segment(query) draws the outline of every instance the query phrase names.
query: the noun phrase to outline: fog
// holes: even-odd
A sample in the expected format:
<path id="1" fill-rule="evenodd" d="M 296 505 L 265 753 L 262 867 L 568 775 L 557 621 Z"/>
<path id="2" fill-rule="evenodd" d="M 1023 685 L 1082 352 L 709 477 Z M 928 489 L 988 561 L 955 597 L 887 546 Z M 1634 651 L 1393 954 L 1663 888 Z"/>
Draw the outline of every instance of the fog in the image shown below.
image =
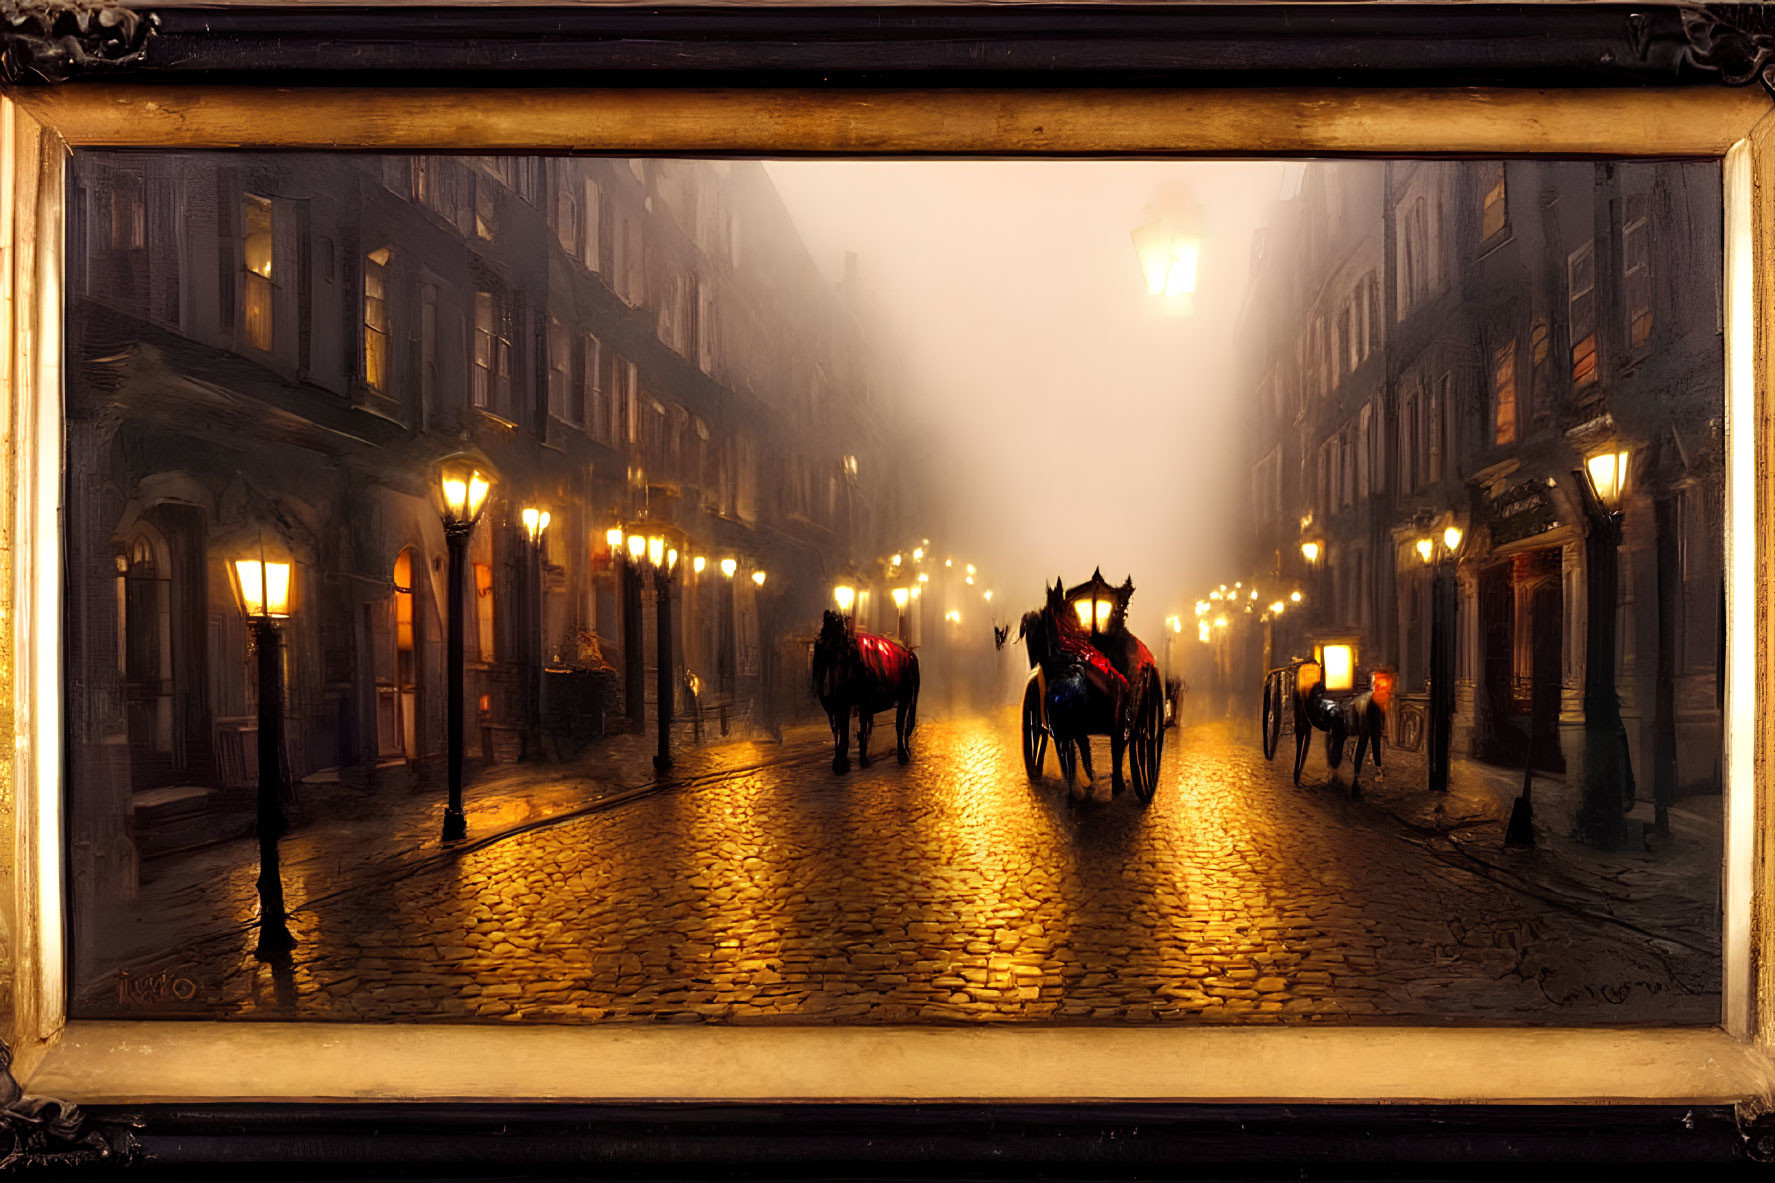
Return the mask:
<path id="1" fill-rule="evenodd" d="M 938 161 L 771 162 L 769 171 L 814 258 L 834 281 L 842 275 L 846 251 L 859 255 L 859 284 L 886 348 L 895 351 L 906 385 L 883 398 L 911 419 L 932 460 L 934 520 L 926 530 L 943 553 L 979 565 L 1008 613 L 1036 605 L 1044 579 L 1083 580 L 1098 565 L 1113 582 L 1134 578 L 1133 626 L 1153 642 L 1165 614 L 1186 609 L 1208 579 L 1227 580 L 1225 507 L 1249 496 L 1250 481 L 1236 441 L 1235 329 L 1249 276 L 1252 235 L 1281 186 L 1282 163 Z M 1202 248 L 1192 315 L 1165 315 L 1161 298 L 1149 295 L 1130 233 L 1180 193 L 1201 209 Z"/>

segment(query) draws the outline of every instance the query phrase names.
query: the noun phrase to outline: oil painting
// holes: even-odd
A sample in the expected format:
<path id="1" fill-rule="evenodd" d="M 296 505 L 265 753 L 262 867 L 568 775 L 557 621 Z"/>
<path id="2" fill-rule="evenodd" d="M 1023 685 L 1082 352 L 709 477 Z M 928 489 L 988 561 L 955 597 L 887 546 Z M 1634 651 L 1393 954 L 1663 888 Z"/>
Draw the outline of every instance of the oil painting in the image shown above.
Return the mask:
<path id="1" fill-rule="evenodd" d="M 1534 159 L 1224 161 L 764 160 L 77 149 L 69 166 L 64 540 L 70 1017 L 566 1024 L 1293 1024 L 1714 1026 L 1721 1016 L 1725 603 L 1722 177 L 1719 162 Z"/>

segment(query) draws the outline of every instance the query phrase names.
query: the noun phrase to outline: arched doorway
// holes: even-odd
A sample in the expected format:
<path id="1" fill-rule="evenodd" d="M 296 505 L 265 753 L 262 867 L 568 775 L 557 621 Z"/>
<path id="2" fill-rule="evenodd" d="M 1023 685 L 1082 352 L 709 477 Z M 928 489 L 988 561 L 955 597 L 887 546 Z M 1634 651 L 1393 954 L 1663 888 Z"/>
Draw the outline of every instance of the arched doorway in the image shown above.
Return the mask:
<path id="1" fill-rule="evenodd" d="M 177 779 L 175 762 L 171 599 L 171 561 L 164 538 L 149 524 L 142 521 L 124 542 L 121 554 L 116 557 L 118 606 L 121 636 L 119 662 L 123 683 L 133 789 L 165 786 Z"/>
<path id="2" fill-rule="evenodd" d="M 403 549 L 395 560 L 392 573 L 393 591 L 377 615 L 376 642 L 376 673 L 378 708 L 378 756 L 386 760 L 405 758 L 409 763 L 418 759 L 417 631 L 415 559 L 412 547 Z"/>

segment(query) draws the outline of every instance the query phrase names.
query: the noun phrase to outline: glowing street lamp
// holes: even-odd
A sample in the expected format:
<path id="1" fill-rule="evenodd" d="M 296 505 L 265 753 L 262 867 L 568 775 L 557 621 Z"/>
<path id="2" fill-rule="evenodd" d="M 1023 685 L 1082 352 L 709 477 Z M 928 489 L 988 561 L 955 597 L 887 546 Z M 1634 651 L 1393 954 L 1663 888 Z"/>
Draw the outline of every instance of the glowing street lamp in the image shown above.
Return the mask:
<path id="1" fill-rule="evenodd" d="M 449 559 L 446 689 L 448 801 L 443 820 L 442 838 L 446 843 L 466 839 L 466 820 L 462 809 L 464 657 L 466 553 L 469 539 L 485 508 L 493 478 L 481 470 L 471 457 L 459 455 L 445 459 L 438 468 L 439 503 Z"/>
<path id="2" fill-rule="evenodd" d="M 765 571 L 761 570 L 757 570 L 752 573 L 751 577 L 756 586 L 760 587 L 764 586 L 767 576 Z"/>
<path id="3" fill-rule="evenodd" d="M 292 564 L 286 561 L 267 561 L 262 551 L 256 558 L 236 559 L 232 565 L 240 607 L 246 617 L 257 664 L 258 696 L 258 783 L 256 793 L 260 864 L 259 878 L 260 932 L 254 955 L 261 961 L 286 957 L 297 943 L 288 928 L 281 877 L 278 843 L 286 825 L 282 807 L 283 749 L 283 685 L 281 621 L 289 618 Z"/>
<path id="4" fill-rule="evenodd" d="M 700 555 L 693 557 L 692 564 L 692 569 L 694 574 L 700 575 L 705 569 L 707 560 L 705 556 Z"/>
<path id="5" fill-rule="evenodd" d="M 1625 451 L 1599 453 L 1587 458 L 1585 470 L 1590 486 L 1598 501 L 1606 508 L 1612 511 L 1618 510 L 1626 489 L 1629 453 Z"/>
<path id="6" fill-rule="evenodd" d="M 1198 215 L 1193 207 L 1160 216 L 1134 229 L 1131 235 L 1146 283 L 1148 295 L 1164 298 L 1167 312 L 1173 315 L 1191 315 L 1202 242 Z"/>
<path id="7" fill-rule="evenodd" d="M 1322 551 L 1322 544 L 1317 541 L 1306 541 L 1301 544 L 1301 553 L 1309 565 L 1318 563 Z"/>
<path id="8" fill-rule="evenodd" d="M 834 598 L 842 614 L 848 617 L 851 613 L 856 599 L 856 589 L 849 585 L 841 585 L 835 587 L 833 591 Z"/>
<path id="9" fill-rule="evenodd" d="M 906 622 L 906 612 L 911 596 L 910 590 L 903 586 L 892 589 L 892 598 L 897 610 L 897 635 L 903 643 L 907 639 Z"/>
<path id="10" fill-rule="evenodd" d="M 625 541 L 624 532 L 620 526 L 612 526 L 605 535 L 607 546 L 613 554 L 620 554 Z"/>
<path id="11" fill-rule="evenodd" d="M 731 557 L 722 559 L 720 566 L 723 575 L 730 579 L 735 576 L 737 569 L 737 560 Z"/>
<path id="12" fill-rule="evenodd" d="M 1434 564 L 1431 589 L 1428 725 L 1426 738 L 1427 788 L 1438 793 L 1447 791 L 1451 757 L 1457 619 L 1459 603 L 1455 571 L 1463 531 L 1451 524 L 1437 536 L 1427 536 L 1416 540 L 1416 549 L 1426 565 Z"/>

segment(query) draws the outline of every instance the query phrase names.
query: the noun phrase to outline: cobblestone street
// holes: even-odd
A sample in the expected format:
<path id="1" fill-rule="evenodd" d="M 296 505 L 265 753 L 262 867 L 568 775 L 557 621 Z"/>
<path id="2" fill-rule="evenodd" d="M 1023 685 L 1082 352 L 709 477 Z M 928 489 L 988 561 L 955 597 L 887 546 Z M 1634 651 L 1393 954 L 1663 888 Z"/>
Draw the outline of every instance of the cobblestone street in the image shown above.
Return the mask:
<path id="1" fill-rule="evenodd" d="M 1516 890 L 1496 850 L 1482 863 L 1323 782 L 1297 786 L 1225 723 L 1169 732 L 1160 787 L 1150 808 L 1107 792 L 1108 752 L 1100 740 L 1095 797 L 1070 804 L 1054 773 L 1032 787 L 1022 773 L 1014 714 L 922 723 L 911 767 L 886 759 L 842 777 L 804 758 L 664 788 L 606 810 L 543 823 L 481 847 L 359 879 L 300 908 L 291 925 L 300 942 L 293 968 L 276 972 L 252 959 L 250 930 L 188 944 L 164 970 L 186 985 L 128 1013 L 334 1019 L 887 1023 L 984 1021 L 1713 1023 L 1719 1014 L 1717 920 L 1706 914 L 1657 930 L 1615 922 L 1541 891 Z M 103 987 L 84 994 L 77 1013 L 94 1017 L 121 1012 Z"/>

